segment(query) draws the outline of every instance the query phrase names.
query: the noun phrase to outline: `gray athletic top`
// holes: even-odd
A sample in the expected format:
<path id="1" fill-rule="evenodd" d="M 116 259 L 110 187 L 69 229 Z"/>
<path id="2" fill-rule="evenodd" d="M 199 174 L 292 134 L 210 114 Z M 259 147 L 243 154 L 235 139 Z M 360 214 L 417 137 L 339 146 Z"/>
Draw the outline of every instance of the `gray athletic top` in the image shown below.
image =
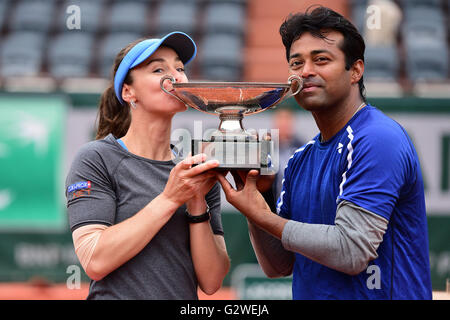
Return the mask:
<path id="1" fill-rule="evenodd" d="M 174 161 L 156 161 L 134 155 L 121 147 L 111 134 L 104 139 L 91 142 L 83 146 L 79 151 L 73 162 L 66 180 L 66 192 L 69 224 L 72 231 L 81 226 L 88 224 L 104 224 L 110 226 L 121 222 L 137 213 L 164 190 L 170 171 L 181 158 L 177 156 Z M 190 252 L 189 227 L 185 217 L 186 206 L 182 205 L 141 252 L 117 269 L 99 281 L 91 281 L 88 299 L 197 299 L 197 281 Z M 210 223 L 214 234 L 223 234 L 220 211 L 220 194 L 219 183 L 205 196 L 211 213 Z"/>

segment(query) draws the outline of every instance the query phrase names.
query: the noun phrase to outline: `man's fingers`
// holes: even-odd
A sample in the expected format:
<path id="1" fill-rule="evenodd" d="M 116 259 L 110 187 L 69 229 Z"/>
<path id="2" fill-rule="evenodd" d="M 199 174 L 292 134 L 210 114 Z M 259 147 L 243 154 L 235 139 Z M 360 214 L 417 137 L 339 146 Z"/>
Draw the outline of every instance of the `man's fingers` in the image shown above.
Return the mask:
<path id="1" fill-rule="evenodd" d="M 225 194 L 229 194 L 234 191 L 235 191 L 232 186 L 229 182 L 223 175 L 219 173 L 217 176 L 218 180 L 222 187 L 225 193 Z"/>
<path id="2" fill-rule="evenodd" d="M 239 173 L 233 170 L 231 173 L 234 179 L 236 187 L 237 190 L 241 190 L 244 186 L 244 183 L 239 174 Z"/>
<path id="3" fill-rule="evenodd" d="M 246 181 L 246 185 L 251 185 L 256 187 L 257 181 L 259 177 L 259 172 L 256 170 L 250 170 L 247 175 Z"/>

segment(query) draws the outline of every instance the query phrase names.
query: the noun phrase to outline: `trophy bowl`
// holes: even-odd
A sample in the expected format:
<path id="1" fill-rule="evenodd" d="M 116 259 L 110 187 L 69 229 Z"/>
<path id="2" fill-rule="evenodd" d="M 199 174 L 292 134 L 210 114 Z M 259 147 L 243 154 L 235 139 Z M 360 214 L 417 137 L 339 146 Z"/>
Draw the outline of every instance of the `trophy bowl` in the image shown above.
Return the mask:
<path id="1" fill-rule="evenodd" d="M 218 159 L 220 164 L 218 168 L 227 169 L 260 169 L 262 174 L 269 174 L 273 152 L 273 142 L 266 139 L 260 141 L 258 136 L 245 130 L 242 124 L 243 117 L 261 112 L 272 108 L 285 99 L 298 93 L 302 88 L 303 83 L 300 77 L 294 75 L 289 78 L 287 83 L 230 82 L 199 82 L 177 83 L 173 77 L 167 75 L 162 78 L 160 84 L 163 91 L 179 100 L 188 106 L 205 113 L 219 116 L 220 122 L 218 129 L 214 131 L 209 139 L 197 140 L 192 140 L 192 154 L 206 153 L 209 159 Z M 170 81 L 169 87 L 165 82 Z"/>

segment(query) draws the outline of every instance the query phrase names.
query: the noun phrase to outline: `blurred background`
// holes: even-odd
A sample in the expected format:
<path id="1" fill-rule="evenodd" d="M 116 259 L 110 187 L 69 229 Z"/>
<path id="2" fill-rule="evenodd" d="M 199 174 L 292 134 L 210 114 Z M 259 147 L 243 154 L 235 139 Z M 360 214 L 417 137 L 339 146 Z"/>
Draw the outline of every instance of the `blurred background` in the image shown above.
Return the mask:
<path id="1" fill-rule="evenodd" d="M 113 58 L 123 46 L 141 37 L 158 37 L 174 30 L 183 31 L 192 36 L 198 46 L 198 57 L 186 68 L 190 80 L 287 82 L 288 68 L 278 29 L 289 13 L 303 11 L 312 4 L 323 4 L 341 13 L 356 25 L 366 40 L 366 70 L 364 76 L 368 100 L 404 126 L 413 140 L 420 158 L 425 181 L 433 288 L 438 299 L 450 275 L 450 89 L 449 56 L 450 0 L 333 0 L 327 1 L 271 0 L 0 0 L 0 299 L 85 299 L 89 280 L 78 264 L 67 222 L 64 192 L 64 181 L 69 165 L 80 146 L 94 138 L 94 125 L 100 94 L 108 84 Z M 258 266 L 249 240 L 246 220 L 223 200 L 223 222 L 232 268 L 224 283 L 224 288 L 212 298 L 235 299 L 291 299 L 291 278 L 265 279 Z M 311 116 L 300 108 L 293 99 L 288 99 L 272 110 L 245 118 L 244 125 L 247 129 L 280 129 L 280 167 L 284 168 L 283 159 L 319 132 Z M 218 127 L 218 118 L 193 110 L 174 117 L 174 127 L 192 130 L 194 121 L 201 121 L 204 129 Z"/>

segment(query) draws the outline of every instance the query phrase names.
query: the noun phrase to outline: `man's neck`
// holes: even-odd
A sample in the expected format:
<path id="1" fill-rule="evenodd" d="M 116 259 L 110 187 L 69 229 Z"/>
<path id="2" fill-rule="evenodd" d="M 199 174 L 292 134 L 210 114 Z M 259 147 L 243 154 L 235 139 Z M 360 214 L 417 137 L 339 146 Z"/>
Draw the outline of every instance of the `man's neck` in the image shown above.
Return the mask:
<path id="1" fill-rule="evenodd" d="M 319 129 L 321 133 L 321 141 L 324 142 L 330 139 L 343 128 L 354 115 L 361 109 L 366 105 L 360 98 L 352 101 L 341 105 L 334 108 L 329 108 L 316 112 L 311 112 Z"/>

